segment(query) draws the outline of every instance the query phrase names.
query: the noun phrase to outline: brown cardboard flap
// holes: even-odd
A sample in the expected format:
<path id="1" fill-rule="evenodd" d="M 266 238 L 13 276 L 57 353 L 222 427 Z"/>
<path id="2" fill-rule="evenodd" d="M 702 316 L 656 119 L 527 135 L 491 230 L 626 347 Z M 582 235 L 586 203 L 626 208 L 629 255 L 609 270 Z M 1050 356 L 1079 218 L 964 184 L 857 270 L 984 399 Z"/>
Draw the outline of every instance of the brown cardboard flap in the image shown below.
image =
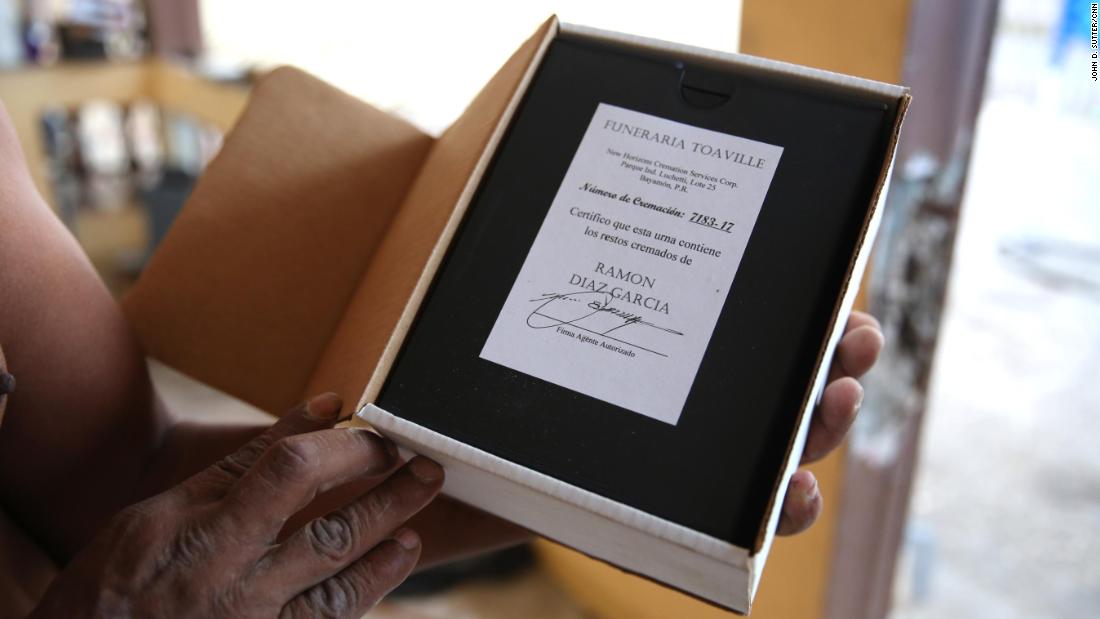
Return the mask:
<path id="1" fill-rule="evenodd" d="M 368 263 L 434 140 L 407 123 L 376 109 L 300 71 L 284 67 L 272 72 L 256 86 L 248 106 L 218 155 L 205 172 L 172 229 L 122 305 L 150 355 L 198 379 L 277 415 L 293 405 L 301 396 Z"/>
<path id="2" fill-rule="evenodd" d="M 414 316 L 419 303 L 489 160 L 492 142 L 499 139 L 506 122 L 502 122 L 516 106 L 521 89 L 557 28 L 557 18 L 551 17 L 516 51 L 487 84 L 455 123 L 438 139 L 367 270 L 342 322 L 309 385 L 309 392 L 336 391 L 350 404 L 358 400 L 373 375 L 382 378 Z"/>

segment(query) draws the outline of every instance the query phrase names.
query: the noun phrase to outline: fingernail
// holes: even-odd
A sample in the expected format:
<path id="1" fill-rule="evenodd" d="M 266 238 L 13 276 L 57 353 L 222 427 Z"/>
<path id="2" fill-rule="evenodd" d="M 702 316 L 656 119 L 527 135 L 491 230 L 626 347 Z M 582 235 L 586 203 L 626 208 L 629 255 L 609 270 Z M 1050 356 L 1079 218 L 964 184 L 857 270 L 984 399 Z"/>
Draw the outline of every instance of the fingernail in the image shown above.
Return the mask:
<path id="1" fill-rule="evenodd" d="M 405 550 L 415 550 L 420 544 L 420 538 L 412 529 L 404 528 L 394 534 L 393 539 L 399 543 Z"/>
<path id="2" fill-rule="evenodd" d="M 0 371 L 0 396 L 6 395 L 14 392 L 16 385 L 15 377 L 11 374 L 4 371 Z"/>
<path id="3" fill-rule="evenodd" d="M 377 438 L 380 442 L 388 457 L 391 461 L 395 462 L 399 460 L 400 456 L 397 446 L 394 442 L 383 435 L 373 428 L 356 428 L 357 430 L 362 431 Z"/>
<path id="4" fill-rule="evenodd" d="M 392 441 L 384 437 L 382 437 L 383 442 L 388 456 L 393 462 L 397 462 L 400 458 L 400 455 L 396 444 Z"/>
<path id="5" fill-rule="evenodd" d="M 382 436 L 372 429 L 360 428 L 349 428 L 349 431 L 359 432 L 361 437 L 374 448 L 382 450 L 386 457 L 372 466 L 365 472 L 368 474 L 380 474 L 389 471 L 399 460 L 399 454 L 397 449 L 393 442 Z"/>
<path id="6" fill-rule="evenodd" d="M 418 481 L 425 485 L 432 485 L 438 482 L 444 475 L 442 468 L 434 462 L 426 458 L 420 457 L 415 457 L 409 464 L 409 470 Z"/>
<path id="7" fill-rule="evenodd" d="M 860 384 L 859 394 L 854 407 L 855 412 L 858 412 L 860 409 L 864 400 L 865 392 L 864 388 Z"/>
<path id="8" fill-rule="evenodd" d="M 811 477 L 804 487 L 802 488 L 803 500 L 804 504 L 810 504 L 816 499 L 819 493 L 819 486 L 816 477 Z"/>
<path id="9" fill-rule="evenodd" d="M 316 420 L 325 421 L 336 418 L 342 406 L 342 401 L 336 394 L 331 392 L 319 395 L 309 400 L 306 404 L 306 415 L 311 418 Z"/>

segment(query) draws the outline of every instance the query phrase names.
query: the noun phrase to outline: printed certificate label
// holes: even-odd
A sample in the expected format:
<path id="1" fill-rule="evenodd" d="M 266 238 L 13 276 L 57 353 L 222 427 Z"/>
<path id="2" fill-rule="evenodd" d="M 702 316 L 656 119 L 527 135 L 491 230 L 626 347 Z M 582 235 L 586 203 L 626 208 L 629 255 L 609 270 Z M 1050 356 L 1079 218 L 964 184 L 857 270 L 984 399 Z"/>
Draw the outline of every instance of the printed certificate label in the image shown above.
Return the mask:
<path id="1" fill-rule="evenodd" d="M 606 104 L 600 104 L 564 177 L 533 244 L 480 354 L 481 358 L 672 425 L 678 421 L 783 151 L 780 147 L 708 130 Z"/>

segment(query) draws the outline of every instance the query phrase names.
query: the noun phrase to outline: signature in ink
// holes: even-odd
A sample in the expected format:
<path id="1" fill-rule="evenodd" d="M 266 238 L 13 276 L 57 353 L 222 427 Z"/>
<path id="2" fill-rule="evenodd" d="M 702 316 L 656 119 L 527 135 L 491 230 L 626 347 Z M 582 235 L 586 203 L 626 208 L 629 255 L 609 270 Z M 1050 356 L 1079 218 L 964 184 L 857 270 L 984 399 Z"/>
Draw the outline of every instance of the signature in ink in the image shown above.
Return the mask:
<path id="1" fill-rule="evenodd" d="M 583 291 L 544 293 L 530 302 L 538 304 L 525 320 L 530 328 L 539 329 L 568 326 L 667 358 L 664 353 L 625 339 L 636 335 L 644 337 L 637 327 L 642 327 L 677 336 L 683 336 L 682 332 L 656 324 L 645 319 L 642 315 L 626 311 L 614 305 L 615 298 L 607 292 Z"/>

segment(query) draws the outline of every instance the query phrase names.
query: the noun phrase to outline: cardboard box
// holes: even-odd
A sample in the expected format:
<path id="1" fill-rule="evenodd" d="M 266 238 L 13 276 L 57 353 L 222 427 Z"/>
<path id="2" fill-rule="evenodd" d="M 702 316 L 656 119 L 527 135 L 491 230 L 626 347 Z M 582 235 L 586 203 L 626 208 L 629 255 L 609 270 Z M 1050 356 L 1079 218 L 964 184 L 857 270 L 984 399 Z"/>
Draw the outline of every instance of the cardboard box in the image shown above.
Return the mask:
<path id="1" fill-rule="evenodd" d="M 514 54 L 450 129 L 436 140 L 293 69 L 279 69 L 259 84 L 248 107 L 124 306 L 151 356 L 277 415 L 310 394 L 331 389 L 358 403 L 359 416 L 407 449 L 434 458 L 447 468 L 446 493 L 606 561 L 731 609 L 747 613 L 773 538 L 787 481 L 797 466 L 813 408 L 822 391 L 830 359 L 848 316 L 878 223 L 896 140 L 910 96 L 903 88 L 740 55 L 718 53 L 558 23 L 551 18 Z M 775 90 L 827 100 L 838 109 L 879 109 L 887 125 L 869 163 L 855 166 L 862 183 L 850 220 L 836 224 L 845 230 L 833 275 L 811 282 L 823 310 L 788 338 L 800 356 L 780 373 L 799 387 L 769 407 L 778 409 L 729 451 L 756 454 L 752 470 L 726 471 L 744 485 L 744 496 L 697 510 L 677 499 L 676 483 L 629 489 L 615 486 L 627 478 L 593 469 L 595 459 L 569 469 L 520 431 L 501 438 L 472 422 L 480 412 L 457 406 L 447 420 L 430 416 L 415 393 L 436 390 L 434 397 L 465 396 L 495 385 L 438 380 L 439 374 L 417 374 L 424 346 L 416 343 L 432 324 L 432 309 L 455 276 L 454 256 L 483 254 L 464 227 L 491 194 L 496 157 L 524 140 L 519 120 L 536 106 L 523 107 L 530 90 L 551 82 L 548 50 L 562 57 L 569 49 L 665 59 L 684 68 L 683 97 L 722 95 L 728 74 Z M 666 436 L 677 428 L 676 419 L 660 421 L 508 368 L 460 351 L 463 364 L 509 375 L 517 408 L 561 400 L 612 420 L 563 418 L 557 429 L 545 410 L 533 416 L 550 445 L 565 445 L 563 437 L 606 436 L 620 426 L 631 436 Z M 608 442 L 606 463 L 633 457 L 626 439 Z M 755 236 L 776 239 L 779 222 L 762 222 Z M 689 396 L 683 426 L 701 423 Z M 577 440 L 580 460 L 600 449 Z M 672 456 L 690 460 L 690 443 Z M 500 416 L 500 400 L 454 400 L 492 403 Z M 697 497 L 704 485 L 686 486 Z M 723 527 L 724 514 L 739 524 Z"/>

